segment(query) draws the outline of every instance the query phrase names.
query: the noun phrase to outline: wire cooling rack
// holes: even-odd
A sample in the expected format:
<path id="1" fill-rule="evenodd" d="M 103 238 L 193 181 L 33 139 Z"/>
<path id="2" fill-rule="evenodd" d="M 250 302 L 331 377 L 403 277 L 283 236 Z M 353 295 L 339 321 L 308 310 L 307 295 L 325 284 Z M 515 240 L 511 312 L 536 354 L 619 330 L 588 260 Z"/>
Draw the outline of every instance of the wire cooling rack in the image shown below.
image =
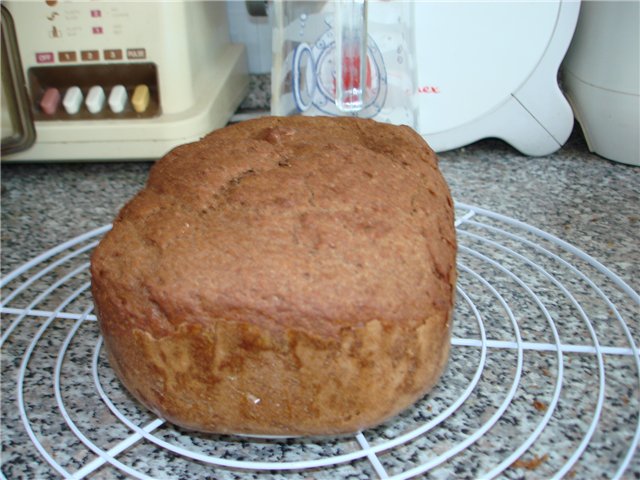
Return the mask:
<path id="1" fill-rule="evenodd" d="M 90 297 L 89 254 L 109 226 L 94 230 L 49 250 L 1 279 L 2 293 L 2 473 L 5 478 L 280 478 L 284 479 L 455 478 L 616 478 L 640 476 L 640 463 L 637 452 L 640 435 L 640 358 L 637 345 L 640 296 L 611 271 L 573 246 L 530 225 L 472 206 L 456 203 L 456 219 L 459 243 L 457 296 L 450 363 L 438 386 L 411 408 L 381 426 L 354 435 L 331 438 L 267 438 L 207 435 L 184 431 L 151 414 L 128 395 L 109 369 Z"/>

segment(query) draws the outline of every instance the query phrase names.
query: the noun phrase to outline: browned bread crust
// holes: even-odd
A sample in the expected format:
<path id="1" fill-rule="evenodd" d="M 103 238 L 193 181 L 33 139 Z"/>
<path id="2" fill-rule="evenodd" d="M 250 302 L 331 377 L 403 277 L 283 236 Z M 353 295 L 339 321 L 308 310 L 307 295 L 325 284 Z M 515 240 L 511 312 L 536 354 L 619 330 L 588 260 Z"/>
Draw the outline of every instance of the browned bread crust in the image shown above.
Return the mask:
<path id="1" fill-rule="evenodd" d="M 111 366 L 130 392 L 155 413 L 182 427 L 210 432 L 279 435 L 320 435 L 353 432 L 381 422 L 405 409 L 429 390 L 440 376 L 448 358 L 451 312 L 454 298 L 456 243 L 451 195 L 439 170 L 435 154 L 414 130 L 360 118 L 297 117 L 271 117 L 245 122 L 212 132 L 201 141 L 176 148 L 153 166 L 146 187 L 124 207 L 91 258 L 92 291 Z"/>

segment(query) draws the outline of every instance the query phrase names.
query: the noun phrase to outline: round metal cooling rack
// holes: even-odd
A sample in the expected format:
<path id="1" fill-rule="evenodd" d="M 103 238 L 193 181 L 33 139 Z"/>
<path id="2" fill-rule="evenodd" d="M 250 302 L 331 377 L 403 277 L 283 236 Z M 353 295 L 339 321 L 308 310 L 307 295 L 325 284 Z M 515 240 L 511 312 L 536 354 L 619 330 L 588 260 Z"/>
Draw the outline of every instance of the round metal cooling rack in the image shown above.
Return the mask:
<path id="1" fill-rule="evenodd" d="M 4 277 L 0 283 L 2 290 L 2 473 L 5 478 L 237 478 L 330 479 L 409 478 L 423 475 L 433 478 L 617 478 L 640 475 L 637 452 L 640 435 L 640 358 L 636 344 L 640 296 L 611 271 L 573 246 L 530 225 L 472 206 L 456 203 L 459 250 L 457 295 L 450 363 L 438 386 L 411 408 L 381 426 L 354 435 L 332 438 L 267 438 L 208 435 L 182 431 L 144 409 L 124 391 L 107 364 L 90 294 L 89 254 L 109 226 L 94 230 L 48 251 Z"/>

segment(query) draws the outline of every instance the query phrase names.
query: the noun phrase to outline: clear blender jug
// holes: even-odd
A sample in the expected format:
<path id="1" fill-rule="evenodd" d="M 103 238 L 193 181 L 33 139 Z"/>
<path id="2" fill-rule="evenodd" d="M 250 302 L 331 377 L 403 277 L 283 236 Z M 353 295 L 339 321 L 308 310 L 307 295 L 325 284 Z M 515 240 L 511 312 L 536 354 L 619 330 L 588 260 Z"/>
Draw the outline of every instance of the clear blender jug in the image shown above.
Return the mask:
<path id="1" fill-rule="evenodd" d="M 414 52 L 413 2 L 402 0 L 354 0 L 296 1 L 274 0 L 268 7 L 273 29 L 272 97 L 271 110 L 272 115 L 351 115 L 396 124 L 403 124 L 417 128 L 416 70 Z M 361 54 L 366 50 L 366 62 L 360 62 Z"/>

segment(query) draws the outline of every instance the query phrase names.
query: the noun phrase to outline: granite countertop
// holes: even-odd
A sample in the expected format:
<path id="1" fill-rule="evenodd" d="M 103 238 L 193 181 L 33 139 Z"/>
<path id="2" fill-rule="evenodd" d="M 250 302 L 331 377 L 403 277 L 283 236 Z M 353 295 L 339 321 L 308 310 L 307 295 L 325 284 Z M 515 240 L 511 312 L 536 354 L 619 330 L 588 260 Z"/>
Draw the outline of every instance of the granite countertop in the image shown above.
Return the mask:
<path id="1" fill-rule="evenodd" d="M 610 477 L 626 457 L 628 477 L 640 478 L 640 459 L 628 451 L 638 426 L 640 394 L 638 359 L 615 319 L 606 319 L 612 308 L 592 305 L 589 292 L 575 295 L 594 323 L 600 344 L 605 347 L 602 366 L 607 375 L 603 382 L 589 330 L 581 324 L 579 307 L 555 307 L 567 299 L 545 298 L 548 287 L 541 287 L 539 292 L 567 347 L 562 362 L 551 346 L 551 333 L 527 326 L 528 319 L 516 317 L 522 328 L 522 339 L 530 345 L 518 361 L 518 346 L 509 339 L 504 312 L 492 323 L 495 306 L 485 307 L 486 337 L 492 340 L 484 368 L 500 368 L 501 361 L 512 366 L 498 373 L 488 369 L 465 404 L 428 434 L 398 447 L 380 448 L 376 455 L 344 462 L 326 474 L 322 468 L 277 473 L 207 465 L 206 461 L 187 462 L 162 453 L 148 441 L 136 442 L 135 435 L 114 420 L 82 377 L 91 377 L 91 371 L 66 374 L 61 394 L 71 416 L 91 440 L 105 450 L 119 445 L 122 437 L 132 439 L 132 446 L 117 454 L 117 460 L 152 477 L 265 478 L 369 478 L 373 476 L 416 473 L 435 456 L 444 455 L 431 470 L 436 478 L 475 476 L 503 459 L 528 437 L 504 441 L 549 422 L 531 450 L 503 474 L 508 478 L 544 478 L 558 469 L 575 454 L 578 458 L 568 471 L 569 478 Z M 439 155 L 441 168 L 456 201 L 520 220 L 571 244 L 607 268 L 633 291 L 640 292 L 640 169 L 611 162 L 589 152 L 581 131 L 577 127 L 564 147 L 551 155 L 529 159 L 498 139 L 488 139 Z M 85 232 L 110 223 L 119 209 L 145 182 L 151 162 L 130 163 L 2 164 L 2 272 L 4 276 L 40 253 Z M 95 461 L 96 455 L 81 444 L 57 411 L 61 410 L 50 378 L 57 375 L 53 366 L 68 330 L 61 325 L 72 320 L 57 319 L 48 330 L 47 347 L 36 347 L 23 379 L 22 404 L 32 405 L 25 415 L 19 412 L 16 381 L 24 351 L 47 315 L 39 313 L 21 323 L 2 347 L 3 474 L 8 478 L 57 478 L 57 474 L 42 458 L 25 432 L 23 417 L 31 419 L 34 436 L 69 473 Z M 461 295 L 456 314 L 452 360 L 446 384 L 401 419 L 357 438 L 324 440 L 259 440 L 191 435 L 163 425 L 155 425 L 160 438 L 218 458 L 263 461 L 298 461 L 303 450 L 311 459 L 350 453 L 363 446 L 363 438 L 372 446 L 392 440 L 416 422 L 426 422 L 455 402 L 459 379 L 472 378 L 480 357 L 479 330 L 474 324 L 472 311 Z M 592 273 L 622 315 L 636 344 L 640 339 L 640 306 L 630 293 L 613 286 L 610 277 L 590 265 L 585 256 L 570 254 L 571 261 Z M 500 412 L 501 401 L 510 394 L 499 386 L 510 384 L 516 377 L 522 384 L 513 395 L 513 402 L 492 429 L 455 457 L 445 454 Z M 92 321 L 77 332 L 88 337 L 92 348 L 72 340 L 65 361 L 90 365 L 97 331 Z M 132 420 L 143 426 L 154 420 L 123 393 L 104 367 L 104 381 Z M 242 110 L 259 110 L 269 102 L 259 77 Z M 484 297 L 465 271 L 461 274 L 461 286 L 481 308 Z M 91 478 L 121 478 L 116 467 L 97 466 Z M 3 310 L 3 334 L 15 317 L 15 310 Z M 505 286 L 503 296 L 509 305 L 527 301 L 520 297 L 508 298 L 511 290 Z M 503 225 L 500 220 L 476 214 L 487 225 Z M 459 227 L 477 231 L 484 227 L 465 221 Z M 586 440 L 590 423 L 595 416 L 596 433 Z M 460 244 L 467 249 L 472 238 L 462 234 Z M 588 291 L 588 281 L 566 280 L 572 286 L 581 282 Z M 470 211 L 461 206 L 457 212 L 460 219 Z M 554 274 L 565 267 L 553 265 L 547 270 Z M 562 387 L 556 401 L 553 393 L 559 383 Z M 68 318 L 79 318 L 80 306 Z M 44 312 L 55 306 L 35 305 Z M 598 385 L 605 387 L 598 399 Z M 49 386 L 37 391 L 43 381 Z"/>

